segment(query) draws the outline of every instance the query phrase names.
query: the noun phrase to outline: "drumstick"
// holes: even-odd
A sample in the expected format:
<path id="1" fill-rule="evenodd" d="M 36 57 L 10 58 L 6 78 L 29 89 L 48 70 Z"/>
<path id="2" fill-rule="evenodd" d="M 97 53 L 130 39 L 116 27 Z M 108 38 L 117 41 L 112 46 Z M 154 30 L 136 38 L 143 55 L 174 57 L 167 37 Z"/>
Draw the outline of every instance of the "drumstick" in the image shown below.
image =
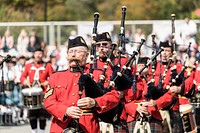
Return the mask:
<path id="1" fill-rule="evenodd" d="M 32 89 L 30 88 L 32 88 L 31 84 L 28 84 L 28 88 Z"/>
<path id="2" fill-rule="evenodd" d="M 31 84 L 28 84 L 29 89 L 32 89 Z M 29 91 L 29 96 L 31 96 L 31 91 Z"/>

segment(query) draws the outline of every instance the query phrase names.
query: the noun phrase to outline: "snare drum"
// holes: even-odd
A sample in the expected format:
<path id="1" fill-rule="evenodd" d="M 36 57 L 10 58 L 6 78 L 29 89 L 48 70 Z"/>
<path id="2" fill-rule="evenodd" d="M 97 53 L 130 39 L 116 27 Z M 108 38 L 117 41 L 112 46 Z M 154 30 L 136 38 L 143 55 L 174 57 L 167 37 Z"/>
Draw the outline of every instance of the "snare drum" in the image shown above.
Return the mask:
<path id="1" fill-rule="evenodd" d="M 34 88 L 27 88 L 22 90 L 23 100 L 24 106 L 28 108 L 28 109 L 32 109 L 33 110 L 42 108 L 43 93 L 41 92 L 43 92 L 42 88 L 36 88 L 32 87 Z"/>
<path id="2" fill-rule="evenodd" d="M 192 105 L 187 104 L 183 105 L 180 105 L 179 111 L 180 109 L 181 116 L 183 127 L 185 132 L 190 133 L 195 133 L 197 132 L 197 128 L 194 116 L 192 112 Z"/>

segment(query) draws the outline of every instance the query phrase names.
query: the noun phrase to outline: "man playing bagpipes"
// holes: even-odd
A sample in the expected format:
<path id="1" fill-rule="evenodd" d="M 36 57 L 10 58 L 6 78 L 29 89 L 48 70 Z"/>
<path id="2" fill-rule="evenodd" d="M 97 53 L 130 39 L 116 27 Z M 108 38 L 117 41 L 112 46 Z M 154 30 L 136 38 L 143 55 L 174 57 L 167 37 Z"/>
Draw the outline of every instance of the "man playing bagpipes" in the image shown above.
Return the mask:
<path id="1" fill-rule="evenodd" d="M 180 61 L 176 61 L 176 55 L 173 47 L 171 43 L 167 41 L 166 42 L 162 42 L 160 43 L 160 47 L 164 47 L 164 50 L 161 54 L 160 62 L 159 60 L 157 63 L 155 74 L 155 86 L 157 86 L 159 90 L 160 89 L 161 89 L 165 91 L 171 92 L 173 96 L 172 102 L 174 103 L 170 108 L 164 109 L 169 111 L 170 119 L 170 123 L 172 130 L 173 133 L 182 133 L 183 131 L 183 127 L 181 118 L 179 110 L 180 102 L 178 96 L 179 95 L 183 95 L 181 96 L 187 95 L 189 91 L 193 88 L 193 79 L 191 78 L 186 78 L 184 74 L 185 72 L 186 67 L 182 67 L 182 65 Z M 168 125 L 163 125 L 166 126 Z"/>
<path id="2" fill-rule="evenodd" d="M 105 94 L 97 94 L 102 92 L 94 87 L 98 87 L 95 81 L 99 81 L 99 76 L 100 78 L 101 71 L 93 69 L 93 77 L 88 76 L 89 74 L 89 69 L 86 65 L 86 61 L 89 54 L 88 51 L 88 47 L 85 41 L 82 37 L 79 36 L 73 39 L 69 39 L 68 46 L 68 54 L 67 58 L 69 62 L 69 69 L 65 71 L 57 72 L 52 75 L 49 80 L 50 85 L 50 89 L 46 92 L 44 102 L 45 107 L 49 113 L 51 113 L 54 117 L 51 125 L 50 132 L 58 132 L 56 133 L 65 132 L 75 132 L 82 133 L 80 132 L 89 133 L 100 133 L 99 124 L 99 114 L 104 113 L 109 110 L 115 107 L 119 102 L 119 93 L 115 90 L 111 89 L 110 91 Z M 95 92 L 94 90 L 98 90 Z"/>
<path id="3" fill-rule="evenodd" d="M 157 89 L 152 85 L 154 83 L 152 82 L 148 82 L 151 78 L 150 70 L 147 66 L 141 73 L 140 75 L 134 75 L 132 76 L 136 76 L 136 85 L 131 87 L 124 95 L 126 100 L 125 109 L 128 115 L 127 121 L 129 130 L 130 133 L 145 132 L 158 132 L 158 133 L 162 132 L 163 128 L 162 123 L 162 118 L 160 113 L 159 110 L 170 105 L 171 103 L 171 99 L 172 97 L 170 93 L 166 93 L 162 96 L 155 98 L 156 96 L 155 95 L 161 95 L 156 93 L 153 97 L 151 93 L 150 95 L 149 92 L 151 88 L 153 91 L 157 91 L 152 89 Z M 136 71 L 139 72 L 147 63 L 149 59 L 150 58 L 144 57 L 140 57 L 137 64 Z"/>
<path id="4" fill-rule="evenodd" d="M 97 34 L 96 41 L 97 52 L 99 56 L 98 60 L 97 61 L 97 68 L 103 70 L 101 77 L 100 83 L 105 87 L 107 87 L 110 83 L 110 81 L 104 80 L 104 77 L 107 77 L 107 79 L 114 79 L 114 78 L 119 71 L 121 70 L 123 65 L 127 62 L 128 58 L 123 57 L 119 59 L 116 54 L 113 53 L 116 52 L 117 44 L 113 43 L 112 42 L 110 35 L 108 32 L 104 32 L 101 34 Z M 126 86 L 131 86 L 131 81 L 128 76 L 129 76 L 128 72 L 129 73 L 131 74 L 131 70 L 126 70 L 127 74 L 125 77 L 121 78 L 117 81 L 119 82 L 115 82 L 115 85 L 118 91 L 120 91 L 121 93 L 127 88 L 129 88 Z M 119 132 L 121 133 L 126 132 L 128 131 L 126 123 L 126 115 L 124 110 L 123 109 L 122 113 L 119 113 L 121 120 L 117 123 L 114 124 L 114 132 Z M 101 123 L 103 125 L 112 126 L 112 125 Z M 123 96 L 122 94 L 121 101 L 122 103 L 123 101 Z M 120 61 L 120 66 L 119 64 Z"/>

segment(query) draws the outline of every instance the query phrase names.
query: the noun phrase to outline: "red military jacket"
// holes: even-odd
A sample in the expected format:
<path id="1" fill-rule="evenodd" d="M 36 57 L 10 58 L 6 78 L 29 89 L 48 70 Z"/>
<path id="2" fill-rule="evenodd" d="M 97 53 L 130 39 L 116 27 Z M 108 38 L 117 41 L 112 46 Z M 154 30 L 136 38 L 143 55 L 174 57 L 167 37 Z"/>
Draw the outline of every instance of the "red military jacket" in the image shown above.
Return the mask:
<path id="1" fill-rule="evenodd" d="M 25 79 L 29 78 L 30 83 L 32 84 L 34 82 L 34 78 L 36 71 L 36 69 L 42 68 L 43 69 L 39 70 L 39 80 L 41 84 L 45 81 L 47 81 L 50 76 L 53 72 L 53 68 L 52 68 L 51 64 L 47 63 L 48 64 L 42 63 L 44 64 L 30 63 L 28 64 L 26 64 L 24 71 L 23 70 L 21 77 L 20 76 L 20 81 L 23 85 Z M 46 91 L 44 90 L 43 90 L 44 92 Z M 44 66 L 44 70 L 43 68 Z M 44 88 L 46 88 L 45 86 Z"/>
<path id="2" fill-rule="evenodd" d="M 137 89 L 135 94 L 134 92 L 133 94 L 132 87 L 129 89 L 127 91 L 124 95 L 125 95 L 126 104 L 125 105 L 125 109 L 128 115 L 127 122 L 129 122 L 133 121 L 139 117 L 139 113 L 136 111 L 137 107 L 142 102 L 147 102 L 146 98 L 145 97 L 146 92 L 147 94 L 147 90 L 148 88 L 147 83 L 143 78 L 139 77 L 138 76 L 136 87 L 137 85 Z M 156 105 L 156 107 L 152 107 L 148 106 L 148 111 L 150 115 L 156 119 L 161 120 L 162 120 L 162 118 L 160 114 L 159 110 L 169 105 L 170 105 L 172 96 L 171 92 L 167 92 L 161 97 L 156 100 L 155 99 Z"/>
<path id="3" fill-rule="evenodd" d="M 157 65 L 155 73 L 155 85 L 158 85 L 159 83 L 160 74 L 161 72 L 163 77 L 164 76 L 163 88 L 165 89 L 170 83 L 171 75 L 171 69 L 174 65 L 175 64 L 171 63 L 169 68 L 167 69 L 166 74 L 167 75 L 163 75 L 164 72 L 166 68 L 166 65 L 164 64 L 161 65 L 161 69 L 160 66 L 160 62 L 157 62 Z M 184 92 L 182 95 L 186 95 L 191 89 L 193 84 L 193 76 L 194 76 L 192 73 L 190 77 L 186 79 L 184 83 L 185 83 Z M 179 105 L 181 104 L 180 102 L 180 98 L 179 98 L 173 107 L 172 110 L 178 111 L 179 109 Z M 182 68 L 182 64 L 179 62 L 177 62 L 176 66 L 176 70 L 178 74 L 181 72 Z M 178 98 L 179 95 L 180 97 L 180 94 L 172 94 Z M 179 85 L 182 86 L 182 85 L 183 84 Z M 185 73 L 184 75 L 186 76 Z"/>
<path id="4" fill-rule="evenodd" d="M 50 78 L 49 82 L 50 82 L 51 89 L 50 89 L 46 92 L 44 101 L 44 105 L 47 111 L 53 115 L 54 117 L 51 124 L 50 132 L 53 133 L 60 133 L 67 127 L 69 123 L 72 118 L 70 117 L 66 118 L 65 115 L 67 108 L 71 106 L 76 106 L 79 98 L 78 92 L 79 90 L 78 81 L 81 74 L 80 72 L 70 72 L 70 70 L 65 70 L 67 71 L 58 72 L 54 73 Z M 113 90 L 109 92 L 100 97 L 95 98 L 95 100 L 99 106 L 98 108 L 94 108 L 98 113 L 102 113 L 107 111 L 116 106 L 119 102 L 119 95 L 117 91 Z M 80 117 L 79 122 L 79 123 L 81 127 L 84 131 L 86 133 L 100 133 L 98 117 L 97 116 L 93 114 L 94 115 L 84 115 Z M 101 72 L 94 70 L 93 74 L 94 80 L 98 81 L 99 76 Z M 84 72 L 88 73 L 90 68 L 86 67 L 85 68 Z M 82 97 L 85 97 L 85 94 L 83 90 L 83 94 Z"/>

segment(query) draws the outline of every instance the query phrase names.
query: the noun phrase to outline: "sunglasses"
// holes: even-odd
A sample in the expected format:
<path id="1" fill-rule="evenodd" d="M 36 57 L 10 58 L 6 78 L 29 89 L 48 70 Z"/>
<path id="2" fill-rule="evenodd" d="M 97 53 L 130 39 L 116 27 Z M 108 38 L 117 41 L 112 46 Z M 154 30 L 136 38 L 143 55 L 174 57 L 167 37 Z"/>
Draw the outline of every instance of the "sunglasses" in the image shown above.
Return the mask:
<path id="1" fill-rule="evenodd" d="M 109 48 L 111 47 L 107 45 L 109 44 L 107 43 L 98 43 L 97 42 L 96 47 Z"/>

